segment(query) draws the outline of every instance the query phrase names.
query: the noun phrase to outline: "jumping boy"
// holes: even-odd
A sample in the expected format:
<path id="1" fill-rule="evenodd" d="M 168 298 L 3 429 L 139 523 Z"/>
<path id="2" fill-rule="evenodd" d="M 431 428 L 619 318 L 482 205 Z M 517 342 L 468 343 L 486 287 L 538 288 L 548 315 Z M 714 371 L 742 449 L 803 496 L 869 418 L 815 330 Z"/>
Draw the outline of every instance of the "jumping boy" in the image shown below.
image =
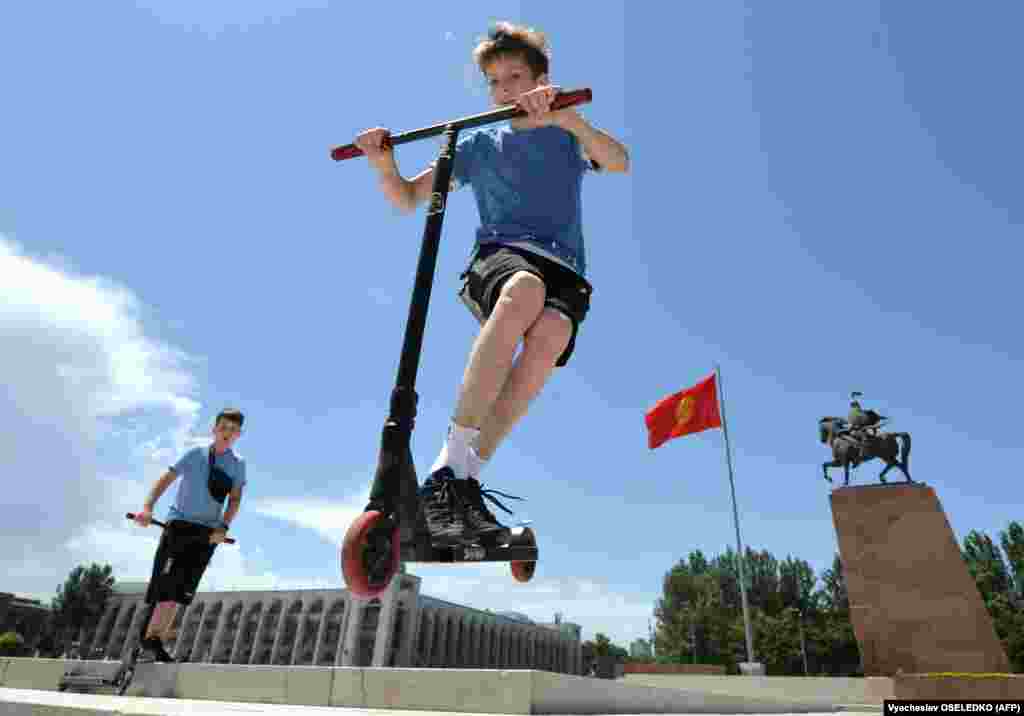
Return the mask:
<path id="1" fill-rule="evenodd" d="M 492 545 L 508 543 L 510 533 L 485 506 L 484 497 L 500 505 L 478 482 L 482 470 L 557 367 L 565 366 L 573 351 L 579 326 L 588 312 L 592 287 L 585 277 L 586 264 L 581 216 L 581 182 L 586 171 L 627 172 L 630 164 L 626 148 L 606 133 L 593 127 L 572 107 L 552 112 L 549 107 L 559 88 L 549 84 L 547 43 L 542 32 L 502 22 L 473 51 L 473 57 L 489 85 L 491 98 L 496 106 L 518 104 L 528 115 L 460 135 L 453 164 L 452 189 L 471 185 L 480 215 L 480 226 L 459 295 L 482 326 L 466 366 L 455 411 L 444 444 L 419 494 L 433 543 L 438 546 L 475 542 Z M 383 146 L 387 129 L 376 128 L 365 131 L 354 141 L 377 171 L 382 192 L 398 208 L 409 212 L 430 197 L 434 165 L 408 181 L 400 175 L 392 150 Z M 514 361 L 520 340 L 524 347 Z"/>
<path id="2" fill-rule="evenodd" d="M 147 605 L 156 605 L 141 642 L 143 649 L 157 661 L 169 663 L 172 659 L 162 644 L 172 636 L 171 628 L 178 605 L 190 604 L 217 545 L 223 542 L 230 525 L 238 513 L 246 477 L 246 464 L 231 448 L 240 436 L 244 417 L 238 410 L 226 409 L 217 415 L 212 432 L 215 440 L 208 448 L 195 447 L 189 450 L 157 480 L 135 521 L 142 526 L 149 526 L 156 502 L 170 485 L 180 478 L 174 504 L 170 506 L 166 523 L 155 557 L 152 574 L 145 598 Z M 227 508 L 222 514 L 225 498 L 229 498 Z"/>

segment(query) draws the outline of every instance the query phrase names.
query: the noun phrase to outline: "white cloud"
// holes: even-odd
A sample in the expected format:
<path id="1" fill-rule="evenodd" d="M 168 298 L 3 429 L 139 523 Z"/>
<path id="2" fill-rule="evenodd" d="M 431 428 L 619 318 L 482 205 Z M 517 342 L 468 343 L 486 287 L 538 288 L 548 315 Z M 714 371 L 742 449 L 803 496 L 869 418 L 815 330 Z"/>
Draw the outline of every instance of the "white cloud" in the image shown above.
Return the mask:
<path id="1" fill-rule="evenodd" d="M 80 275 L 65 257 L 32 257 L 0 234 L 0 350 L 4 386 L 0 398 L 0 472 L 3 476 L 4 518 L 0 525 L 0 573 L 5 575 L 4 589 L 49 600 L 72 568 L 83 562 L 111 563 L 119 579 L 148 576 L 157 538 L 133 533 L 123 513 L 136 509 L 156 477 L 181 450 L 203 438 L 196 431 L 201 405 L 193 396 L 196 387 L 190 370 L 196 359 L 145 334 L 144 309 L 132 292 L 101 277 Z M 249 564 L 236 550 L 233 576 L 274 582 L 272 574 L 247 571 Z"/>
<path id="2" fill-rule="evenodd" d="M 66 258 L 33 258 L 0 235 L 0 342 L 4 388 L 0 395 L 0 462 L 6 510 L 0 528 L 0 574 L 5 575 L 3 589 L 48 600 L 74 566 L 91 562 L 110 563 L 120 581 L 147 581 L 159 533 L 136 527 L 123 517 L 135 509 L 157 475 L 185 448 L 207 439 L 197 431 L 201 404 L 193 396 L 197 387 L 190 371 L 197 359 L 146 334 L 143 306 L 129 290 L 99 277 L 80 275 Z M 539 621 L 550 621 L 557 610 L 584 626 L 585 637 L 600 629 L 622 645 L 645 632 L 652 601 L 645 595 L 620 594 L 591 579 L 545 575 L 543 560 L 533 581 L 523 585 L 513 581 L 507 563 L 437 567 L 410 564 L 410 571 L 423 578 L 423 593 L 472 607 L 522 612 Z M 337 588 L 339 575 L 331 571 L 296 579 L 279 578 L 258 546 L 218 549 L 217 568 L 204 575 L 203 589 L 283 590 L 301 588 Z M 251 502 L 245 508 L 313 531 L 339 547 L 349 526 L 368 502 L 369 479 L 363 489 L 336 502 L 282 499 Z"/>

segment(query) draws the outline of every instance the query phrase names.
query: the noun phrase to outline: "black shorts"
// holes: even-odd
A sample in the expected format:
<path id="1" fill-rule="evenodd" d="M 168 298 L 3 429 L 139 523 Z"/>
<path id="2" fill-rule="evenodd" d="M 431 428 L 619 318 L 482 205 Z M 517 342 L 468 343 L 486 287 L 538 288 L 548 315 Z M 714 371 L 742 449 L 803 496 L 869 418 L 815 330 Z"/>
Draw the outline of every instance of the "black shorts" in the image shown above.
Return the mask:
<path id="1" fill-rule="evenodd" d="M 184 605 L 190 604 L 217 545 L 208 543 L 213 529 L 198 524 L 174 519 L 163 531 L 154 561 L 153 569 L 145 599 L 148 604 L 171 601 Z"/>
<path id="2" fill-rule="evenodd" d="M 459 292 L 461 299 L 481 323 L 487 320 L 500 297 L 505 282 L 516 272 L 525 271 L 538 277 L 544 282 L 546 290 L 545 305 L 561 312 L 572 321 L 572 332 L 568 345 L 556 362 L 557 367 L 565 366 L 574 350 L 577 333 L 589 310 L 593 288 L 585 279 L 569 269 L 551 260 L 524 250 L 497 244 L 484 244 L 478 248 L 465 272 L 459 277 L 464 280 Z"/>

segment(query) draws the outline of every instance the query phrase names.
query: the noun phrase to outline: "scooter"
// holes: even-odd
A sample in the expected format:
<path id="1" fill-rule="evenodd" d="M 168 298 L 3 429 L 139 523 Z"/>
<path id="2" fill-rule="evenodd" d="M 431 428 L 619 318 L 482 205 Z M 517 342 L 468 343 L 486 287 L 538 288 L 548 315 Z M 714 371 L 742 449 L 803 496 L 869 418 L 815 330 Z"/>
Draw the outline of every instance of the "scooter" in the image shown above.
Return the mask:
<path id="1" fill-rule="evenodd" d="M 410 449 L 418 399 L 415 384 L 459 131 L 511 119 L 527 114 L 517 105 L 512 105 L 391 136 L 385 144 L 391 147 L 443 134 L 444 139 L 435 170 L 395 386 L 391 394 L 389 414 L 384 424 L 375 477 L 367 508 L 348 528 L 340 554 L 343 579 L 353 597 L 371 601 L 385 591 L 404 563 L 510 562 L 513 578 L 526 583 L 533 577 L 539 555 L 534 532 L 529 526 L 513 526 L 511 542 L 503 546 L 483 546 L 476 544 L 448 547 L 433 547 L 426 524 L 419 508 L 418 483 Z M 556 110 L 593 101 L 590 88 L 558 92 L 550 108 Z M 331 149 L 331 158 L 339 162 L 364 155 L 353 143 Z"/>
<path id="2" fill-rule="evenodd" d="M 141 652 L 141 642 L 153 614 L 156 603 L 147 606 L 141 628 L 138 634 L 128 637 L 133 643 L 125 649 L 120 665 L 113 674 L 87 673 L 90 668 L 94 669 L 103 664 L 94 661 L 84 660 L 69 668 L 62 676 L 58 684 L 58 691 L 63 692 L 69 690 L 76 692 L 105 692 L 123 696 L 131 683 L 136 671 L 138 658 Z M 153 519 L 150 523 L 160 527 L 166 527 L 166 523 Z M 234 538 L 224 538 L 226 544 L 235 544 Z M 132 521 L 135 517 L 134 513 L 127 513 L 126 517 Z"/>

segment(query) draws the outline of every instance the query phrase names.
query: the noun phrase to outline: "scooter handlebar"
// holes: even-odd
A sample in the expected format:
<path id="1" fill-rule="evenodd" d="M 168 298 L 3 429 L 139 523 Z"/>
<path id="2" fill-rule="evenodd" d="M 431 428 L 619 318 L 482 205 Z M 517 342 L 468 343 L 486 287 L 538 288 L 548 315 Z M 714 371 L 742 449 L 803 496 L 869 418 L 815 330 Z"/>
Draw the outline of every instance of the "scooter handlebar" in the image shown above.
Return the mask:
<path id="1" fill-rule="evenodd" d="M 444 132 L 448 124 L 456 125 L 475 126 L 526 115 L 525 111 L 514 105 L 493 110 L 449 123 L 444 123 L 387 137 L 384 142 L 384 149 L 390 149 L 399 144 L 438 135 Z M 558 110 L 592 101 L 592 91 L 589 87 L 582 89 L 558 92 L 552 102 L 551 109 Z M 338 161 L 364 156 L 364 152 L 353 144 L 348 144 L 331 149 L 331 158 Z"/>
<path id="2" fill-rule="evenodd" d="M 160 527 L 166 527 L 166 524 L 160 521 L 155 519 L 150 519 L 151 523 Z M 225 536 L 224 543 L 231 544 L 235 544 L 236 541 L 232 538 L 226 537 Z M 134 520 L 136 516 L 134 513 L 126 513 L 126 518 L 130 520 Z"/>

